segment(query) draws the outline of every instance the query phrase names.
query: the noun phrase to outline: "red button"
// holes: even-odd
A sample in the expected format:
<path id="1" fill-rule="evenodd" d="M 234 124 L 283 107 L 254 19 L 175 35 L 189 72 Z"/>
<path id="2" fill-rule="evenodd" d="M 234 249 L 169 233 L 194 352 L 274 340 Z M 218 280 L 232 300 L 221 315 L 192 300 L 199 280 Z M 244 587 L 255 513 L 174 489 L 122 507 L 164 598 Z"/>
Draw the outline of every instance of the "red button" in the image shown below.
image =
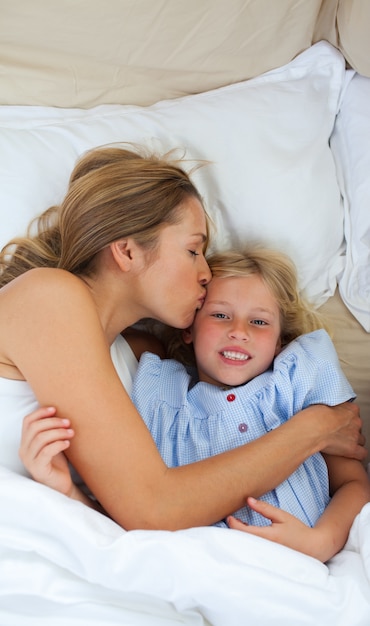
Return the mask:
<path id="1" fill-rule="evenodd" d="M 238 427 L 239 431 L 242 432 L 246 432 L 248 428 L 247 424 L 245 423 L 240 423 Z"/>
<path id="2" fill-rule="evenodd" d="M 236 397 L 235 394 L 231 394 L 233 393 L 227 395 L 227 399 L 229 402 L 233 402 L 234 401 Z"/>

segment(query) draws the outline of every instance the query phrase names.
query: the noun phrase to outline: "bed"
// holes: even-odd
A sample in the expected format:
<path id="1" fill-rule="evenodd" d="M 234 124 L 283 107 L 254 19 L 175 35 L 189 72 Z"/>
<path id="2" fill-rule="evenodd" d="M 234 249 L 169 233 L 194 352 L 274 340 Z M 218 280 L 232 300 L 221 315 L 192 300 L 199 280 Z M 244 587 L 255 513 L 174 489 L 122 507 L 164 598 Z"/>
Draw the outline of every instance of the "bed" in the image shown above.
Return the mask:
<path id="1" fill-rule="evenodd" d="M 24 233 L 30 219 L 61 198 L 76 158 L 92 146 L 115 143 L 139 144 L 157 152 L 175 151 L 190 169 L 202 162 L 193 175 L 215 227 L 211 246 L 220 249 L 246 241 L 261 240 L 289 252 L 297 264 L 301 288 L 329 318 L 341 364 L 357 395 L 368 443 L 370 439 L 370 49 L 368 34 L 370 8 L 367 0 L 278 0 L 186 0 L 90 0 L 33 0 L 0 1 L 0 246 L 13 236 Z M 180 624 L 191 626 L 261 625 L 370 626 L 370 502 L 354 520 L 346 547 L 327 564 L 262 539 L 222 528 L 197 528 L 181 531 L 125 531 L 108 518 L 20 475 L 0 466 L 0 626 L 160 626 Z"/>

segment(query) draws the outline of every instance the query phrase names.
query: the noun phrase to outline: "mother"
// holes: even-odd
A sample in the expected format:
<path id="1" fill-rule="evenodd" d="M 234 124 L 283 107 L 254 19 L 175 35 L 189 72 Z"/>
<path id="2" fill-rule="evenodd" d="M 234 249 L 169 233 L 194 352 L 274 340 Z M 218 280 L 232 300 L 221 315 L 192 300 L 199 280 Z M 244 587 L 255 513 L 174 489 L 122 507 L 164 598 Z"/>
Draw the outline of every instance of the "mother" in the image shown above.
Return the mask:
<path id="1" fill-rule="evenodd" d="M 227 453 L 190 465 L 170 469 L 165 466 L 148 431 L 130 400 L 113 364 L 111 353 L 122 331 L 142 318 L 149 317 L 182 329 L 189 326 L 196 311 L 202 304 L 210 272 L 204 256 L 208 236 L 207 219 L 199 194 L 184 171 L 165 160 L 144 156 L 117 147 L 93 150 L 78 162 L 72 174 L 68 191 L 60 207 L 51 208 L 40 218 L 38 235 L 19 240 L 4 249 L 0 258 L 0 406 L 2 418 L 0 429 L 0 463 L 21 472 L 25 470 L 17 458 L 23 416 L 39 405 L 51 405 L 74 425 L 75 437 L 65 453 L 108 514 L 126 529 L 141 528 L 173 529 L 212 524 L 242 506 L 247 495 L 257 497 L 279 484 L 308 457 L 319 450 L 362 459 L 366 456 L 360 431 L 361 423 L 356 405 L 344 405 L 335 409 L 321 406 L 311 407 L 260 439 Z M 135 370 L 135 361 L 127 348 L 127 357 Z"/>

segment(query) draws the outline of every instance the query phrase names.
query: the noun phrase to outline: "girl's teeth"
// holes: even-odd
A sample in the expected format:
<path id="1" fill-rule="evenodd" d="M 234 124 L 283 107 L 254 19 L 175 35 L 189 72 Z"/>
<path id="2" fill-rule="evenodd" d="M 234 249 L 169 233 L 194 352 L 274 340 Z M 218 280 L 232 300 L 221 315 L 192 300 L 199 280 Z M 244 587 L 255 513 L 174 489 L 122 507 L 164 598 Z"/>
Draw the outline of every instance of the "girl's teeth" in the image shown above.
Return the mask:
<path id="1" fill-rule="evenodd" d="M 241 360 L 245 361 L 249 359 L 248 355 L 244 353 L 233 351 L 226 351 L 221 354 L 226 358 L 233 360 Z"/>

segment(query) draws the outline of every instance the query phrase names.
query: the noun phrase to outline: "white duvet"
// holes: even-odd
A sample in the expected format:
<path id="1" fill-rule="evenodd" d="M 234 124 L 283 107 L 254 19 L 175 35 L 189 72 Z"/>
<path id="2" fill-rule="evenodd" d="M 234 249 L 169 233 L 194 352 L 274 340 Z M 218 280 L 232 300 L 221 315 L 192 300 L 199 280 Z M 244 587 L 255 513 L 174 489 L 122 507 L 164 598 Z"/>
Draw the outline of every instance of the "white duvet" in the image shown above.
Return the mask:
<path id="1" fill-rule="evenodd" d="M 354 522 L 347 545 L 327 566 L 309 557 L 262 539 L 222 528 L 196 528 L 178 532 L 155 531 L 125 531 L 106 517 L 41 485 L 0 467 L 0 626 L 162 626 L 174 624 L 227 626 L 254 625 L 370 626 L 370 504 L 365 506 Z"/>

